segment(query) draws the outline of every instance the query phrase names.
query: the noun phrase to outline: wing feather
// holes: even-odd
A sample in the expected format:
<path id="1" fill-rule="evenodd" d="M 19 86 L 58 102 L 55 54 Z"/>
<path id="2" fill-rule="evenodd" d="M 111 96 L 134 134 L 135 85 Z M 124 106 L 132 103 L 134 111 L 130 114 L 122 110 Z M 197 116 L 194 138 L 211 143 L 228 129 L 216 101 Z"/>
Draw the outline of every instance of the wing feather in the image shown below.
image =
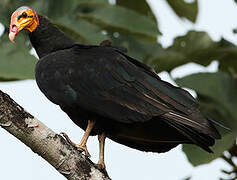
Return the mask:
<path id="1" fill-rule="evenodd" d="M 205 133 L 211 133 L 213 137 L 218 137 L 217 131 L 214 131 L 208 120 L 202 116 L 198 110 L 199 105 L 195 99 L 186 91 L 161 80 L 157 74 L 152 69 L 132 58 L 110 47 L 102 47 L 94 46 L 90 48 L 82 48 L 81 46 L 74 48 L 74 56 L 75 60 L 71 60 L 70 68 L 72 72 L 69 77 L 70 86 L 78 95 L 75 103 L 80 107 L 110 119 L 125 123 L 140 122 L 150 121 L 153 117 L 162 116 L 172 120 L 178 124 L 180 123 L 190 127 L 195 128 L 200 132 Z"/>

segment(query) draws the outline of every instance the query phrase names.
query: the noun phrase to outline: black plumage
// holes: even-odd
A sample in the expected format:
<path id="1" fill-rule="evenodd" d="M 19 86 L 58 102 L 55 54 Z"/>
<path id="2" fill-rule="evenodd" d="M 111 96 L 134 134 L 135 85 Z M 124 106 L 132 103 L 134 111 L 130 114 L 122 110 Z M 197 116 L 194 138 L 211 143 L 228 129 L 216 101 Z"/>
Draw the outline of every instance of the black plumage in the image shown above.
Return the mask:
<path id="1" fill-rule="evenodd" d="M 20 30 L 24 29 L 29 31 L 30 40 L 40 59 L 36 65 L 35 74 L 37 84 L 46 97 L 54 103 L 60 106 L 63 111 L 71 118 L 73 122 L 86 131 L 79 145 L 75 144 L 64 134 L 68 141 L 84 152 L 89 155 L 86 144 L 89 135 L 98 135 L 100 147 L 98 166 L 105 168 L 104 159 L 104 146 L 105 136 L 117 142 L 138 150 L 156 152 L 165 152 L 182 143 L 196 144 L 205 150 L 211 152 L 210 148 L 220 136 L 213 124 L 198 111 L 199 106 L 196 100 L 186 91 L 161 80 L 154 70 L 125 54 L 123 48 L 112 47 L 109 41 L 102 42 L 99 46 L 93 45 L 84 45 L 76 42 L 61 31 L 46 18 L 42 16 L 38 16 L 34 10 L 26 6 L 18 8 L 12 15 L 9 33 L 9 38 L 12 42 Z"/>
<path id="2" fill-rule="evenodd" d="M 44 16 L 39 16 L 40 25 L 33 32 L 29 34 L 30 40 L 40 59 L 36 66 L 35 73 L 36 80 L 39 87 L 49 100 L 60 106 L 63 111 L 66 112 L 73 122 L 85 130 L 86 129 L 88 120 L 95 120 L 96 123 L 90 135 L 94 135 L 105 133 L 107 137 L 117 142 L 136 149 L 144 151 L 159 152 L 165 152 L 181 143 L 186 143 L 195 144 L 210 152 L 209 146 L 213 145 L 216 139 L 221 137 L 212 123 L 200 114 L 197 101 L 186 91 L 161 80 L 158 76 L 151 68 L 128 56 L 114 47 L 107 45 L 103 46 L 87 45 L 79 44 L 66 35 L 51 23 Z"/>

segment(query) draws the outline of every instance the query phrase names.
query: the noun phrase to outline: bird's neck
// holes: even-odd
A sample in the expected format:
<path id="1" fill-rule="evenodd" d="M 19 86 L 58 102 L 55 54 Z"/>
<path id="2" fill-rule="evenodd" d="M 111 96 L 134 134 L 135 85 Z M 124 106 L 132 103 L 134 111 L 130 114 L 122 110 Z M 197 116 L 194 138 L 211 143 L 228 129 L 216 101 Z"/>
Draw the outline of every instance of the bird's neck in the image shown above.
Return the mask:
<path id="1" fill-rule="evenodd" d="M 40 58 L 58 50 L 60 50 L 71 47 L 76 42 L 67 36 L 60 30 L 55 26 L 46 18 L 42 16 L 39 15 L 39 25 L 36 29 L 36 30 L 29 34 L 30 40 L 37 53 L 39 57 Z"/>

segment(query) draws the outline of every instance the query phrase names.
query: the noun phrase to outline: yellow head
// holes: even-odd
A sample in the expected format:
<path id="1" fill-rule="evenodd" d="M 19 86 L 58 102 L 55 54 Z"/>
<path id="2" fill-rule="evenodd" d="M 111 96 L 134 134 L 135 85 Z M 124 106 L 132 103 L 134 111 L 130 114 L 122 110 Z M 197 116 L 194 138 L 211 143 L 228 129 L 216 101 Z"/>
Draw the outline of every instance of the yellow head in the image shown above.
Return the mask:
<path id="1" fill-rule="evenodd" d="M 18 32 L 19 32 L 23 29 L 30 31 L 28 32 L 33 32 L 37 27 L 39 25 L 39 21 L 37 13 L 32 9 L 31 8 L 26 6 L 23 6 L 19 8 L 12 14 L 11 19 L 11 21 L 9 35 L 9 39 L 13 42 L 14 42 L 14 38 L 17 36 Z"/>

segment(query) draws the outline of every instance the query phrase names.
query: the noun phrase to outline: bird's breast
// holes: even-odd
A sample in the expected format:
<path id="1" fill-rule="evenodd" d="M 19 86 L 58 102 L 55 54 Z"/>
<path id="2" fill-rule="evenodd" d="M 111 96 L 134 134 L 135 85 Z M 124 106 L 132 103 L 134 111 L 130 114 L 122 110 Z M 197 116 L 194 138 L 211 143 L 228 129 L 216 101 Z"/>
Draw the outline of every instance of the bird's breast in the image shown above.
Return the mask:
<path id="1" fill-rule="evenodd" d="M 62 104 L 71 105 L 76 102 L 78 98 L 78 94 L 76 90 L 72 87 L 70 79 L 70 75 L 75 71 L 71 68 L 63 68 L 56 64 L 58 63 L 39 62 L 36 67 L 35 72 L 36 82 L 40 89 L 49 100 L 56 104 L 60 105 Z"/>

